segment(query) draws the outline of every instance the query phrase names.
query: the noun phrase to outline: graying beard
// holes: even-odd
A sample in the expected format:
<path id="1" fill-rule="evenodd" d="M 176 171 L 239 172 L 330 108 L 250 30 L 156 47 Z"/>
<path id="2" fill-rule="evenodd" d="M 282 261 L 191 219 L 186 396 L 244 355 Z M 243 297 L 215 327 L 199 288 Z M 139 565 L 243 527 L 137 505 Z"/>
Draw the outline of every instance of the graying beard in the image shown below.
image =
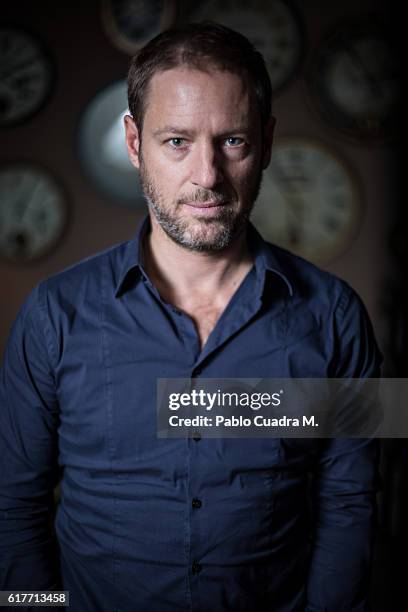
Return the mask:
<path id="1" fill-rule="evenodd" d="M 146 193 L 145 198 L 149 206 L 153 211 L 160 226 L 170 238 L 177 244 L 189 250 L 197 252 L 203 252 L 218 251 L 222 250 L 228 246 L 238 233 L 234 227 L 223 227 L 213 242 L 209 244 L 203 241 L 198 237 L 185 237 L 189 226 L 186 222 L 179 221 L 175 222 L 163 211 L 155 203 Z M 208 222 L 204 218 L 203 223 Z"/>
<path id="2" fill-rule="evenodd" d="M 247 210 L 234 219 L 231 210 L 226 209 L 224 219 L 229 222 L 228 226 L 222 228 L 215 241 L 210 244 L 201 241 L 199 237 L 191 237 L 187 240 L 186 235 L 188 228 L 188 224 L 180 221 L 175 222 L 171 218 L 165 211 L 161 210 L 154 200 L 156 194 L 153 185 L 151 184 L 145 171 L 141 151 L 140 149 L 140 164 L 139 175 L 145 198 L 149 207 L 154 213 L 159 224 L 163 230 L 173 242 L 191 251 L 202 252 L 221 251 L 230 245 L 232 241 L 240 235 L 247 225 L 253 208 L 261 187 L 262 177 L 262 172 L 260 175 L 254 190 L 253 205 Z M 210 223 L 213 221 L 204 219 L 201 221 Z"/>

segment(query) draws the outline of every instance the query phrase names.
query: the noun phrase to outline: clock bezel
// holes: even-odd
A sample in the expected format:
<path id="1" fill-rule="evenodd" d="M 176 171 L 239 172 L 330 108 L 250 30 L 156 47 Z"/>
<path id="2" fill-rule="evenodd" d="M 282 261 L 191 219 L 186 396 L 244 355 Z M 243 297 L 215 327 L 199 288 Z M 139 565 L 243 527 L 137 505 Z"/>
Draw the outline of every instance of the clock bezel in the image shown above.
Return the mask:
<path id="1" fill-rule="evenodd" d="M 42 262 L 56 250 L 65 238 L 71 220 L 68 191 L 60 177 L 56 175 L 54 171 L 44 164 L 31 160 L 19 158 L 15 160 L 9 160 L 0 164 L 0 176 L 5 170 L 12 169 L 26 169 L 41 173 L 49 179 L 56 189 L 60 197 L 59 200 L 61 204 L 62 218 L 60 229 L 47 244 L 33 256 L 23 259 L 9 256 L 3 252 L 2 246 L 0 240 L 0 258 L 2 262 L 20 267 L 23 266 L 35 265 Z"/>
<path id="2" fill-rule="evenodd" d="M 367 35 L 375 35 L 382 39 L 390 46 L 390 50 L 396 55 L 396 49 L 392 50 L 392 41 L 385 27 L 376 16 L 370 15 L 356 19 L 345 19 L 330 29 L 313 53 L 305 69 L 304 82 L 308 93 L 307 97 L 313 110 L 323 119 L 328 127 L 336 131 L 338 135 L 349 141 L 370 146 L 384 145 L 395 139 L 398 132 L 398 122 L 396 118 L 400 113 L 400 100 L 396 99 L 389 111 L 386 118 L 377 129 L 373 129 L 358 127 L 357 123 L 352 116 L 340 108 L 330 96 L 327 85 L 326 76 L 331 59 L 333 53 L 344 48 L 343 41 Z"/>
<path id="3" fill-rule="evenodd" d="M 131 164 L 126 153 L 128 165 L 126 171 L 109 164 L 108 160 L 101 151 L 98 157 L 93 152 L 100 150 L 103 137 L 110 125 L 110 120 L 118 118 L 115 97 L 119 90 L 123 90 L 124 95 L 123 99 L 124 103 L 120 108 L 128 113 L 126 90 L 126 80 L 121 78 L 113 80 L 93 94 L 84 107 L 78 119 L 76 128 L 75 147 L 76 156 L 83 176 L 96 193 L 108 203 L 116 207 L 136 211 L 146 211 L 146 201 L 140 186 L 138 171 Z M 126 152 L 124 125 L 123 127 L 123 147 Z M 106 110 L 114 115 L 106 116 Z"/>
<path id="4" fill-rule="evenodd" d="M 275 139 L 272 149 L 271 164 L 274 156 L 274 152 L 279 146 L 294 145 L 299 145 L 311 147 L 322 151 L 336 161 L 344 170 L 350 180 L 352 191 L 352 201 L 353 215 L 348 231 L 343 233 L 340 240 L 336 238 L 336 243 L 332 248 L 323 247 L 315 249 L 315 254 L 312 256 L 301 251 L 291 251 L 290 246 L 283 245 L 276 243 L 279 247 L 291 252 L 317 265 L 326 265 L 336 260 L 348 251 L 357 238 L 361 230 L 365 209 L 364 205 L 362 184 L 358 177 L 356 170 L 346 158 L 344 154 L 331 144 L 322 139 L 308 136 L 294 135 L 286 135 Z M 264 236 L 266 240 L 275 243 L 272 237 Z M 271 166 L 267 167 L 264 172 L 268 172 Z"/>
<path id="5" fill-rule="evenodd" d="M 0 117 L 0 130 L 5 130 L 14 128 L 29 122 L 39 114 L 49 102 L 55 90 L 57 77 L 55 59 L 49 47 L 43 38 L 35 31 L 26 26 L 22 26 L 13 22 L 2 22 L 0 25 L 0 30 L 14 30 L 31 39 L 40 51 L 42 56 L 47 61 L 48 77 L 48 81 L 45 93 L 37 104 L 31 108 L 29 112 L 16 119 L 9 121 L 3 124 Z"/>
<path id="6" fill-rule="evenodd" d="M 177 16 L 177 5 L 176 0 L 165 0 L 165 6 L 161 15 L 157 30 L 147 34 L 144 38 L 137 42 L 133 42 L 121 31 L 112 11 L 111 0 L 102 0 L 101 5 L 101 19 L 105 33 L 112 44 L 121 51 L 131 56 L 135 54 L 138 50 L 152 38 L 159 33 L 174 24 Z"/>
<path id="7" fill-rule="evenodd" d="M 304 20 L 300 10 L 293 0 L 278 0 L 285 5 L 293 18 L 298 36 L 299 47 L 297 56 L 290 70 L 282 81 L 276 86 L 272 85 L 272 96 L 278 95 L 289 85 L 301 75 L 308 42 L 306 28 Z M 270 75 L 268 65 L 268 58 L 264 57 L 266 66 Z M 191 13 L 191 21 L 198 21 L 194 17 L 194 12 Z M 181 3 L 180 13 L 182 14 L 183 3 Z M 185 23 L 181 17 L 179 22 Z M 265 8 L 267 11 L 267 3 L 265 3 Z M 210 15 L 207 19 L 211 19 Z M 229 27 L 227 23 L 224 24 Z"/>

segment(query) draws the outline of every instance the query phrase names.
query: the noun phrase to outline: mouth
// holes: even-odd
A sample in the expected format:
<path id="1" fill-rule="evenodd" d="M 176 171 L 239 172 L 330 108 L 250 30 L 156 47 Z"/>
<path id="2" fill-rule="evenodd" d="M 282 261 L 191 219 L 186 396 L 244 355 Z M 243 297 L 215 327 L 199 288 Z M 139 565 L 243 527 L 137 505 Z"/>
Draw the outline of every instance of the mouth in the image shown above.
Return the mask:
<path id="1" fill-rule="evenodd" d="M 227 203 L 225 202 L 220 202 L 210 201 L 208 202 L 187 202 L 183 205 L 188 206 L 192 208 L 201 209 L 206 209 L 215 208 L 219 209 Z"/>
<path id="2" fill-rule="evenodd" d="M 202 218 L 205 217 L 208 219 L 211 218 L 218 219 L 227 202 L 221 202 L 209 201 L 207 202 L 188 202 L 183 205 L 184 209 L 190 211 L 195 216 L 197 215 Z"/>

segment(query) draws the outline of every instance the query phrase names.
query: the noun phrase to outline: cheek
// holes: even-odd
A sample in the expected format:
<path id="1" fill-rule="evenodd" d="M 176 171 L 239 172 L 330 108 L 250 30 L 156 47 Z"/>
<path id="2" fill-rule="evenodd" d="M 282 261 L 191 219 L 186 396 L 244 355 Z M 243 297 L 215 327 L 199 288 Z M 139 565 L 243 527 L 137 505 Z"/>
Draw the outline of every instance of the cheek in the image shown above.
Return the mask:
<path id="1" fill-rule="evenodd" d="M 165 183 L 171 188 L 179 182 L 185 172 L 183 162 L 175 163 L 166 156 L 159 152 L 151 156 L 147 163 L 151 173 L 158 182 Z"/>
<path id="2" fill-rule="evenodd" d="M 185 193 L 188 193 L 188 186 L 176 175 L 178 174 L 168 167 L 164 166 L 161 168 L 155 168 L 154 174 L 151 177 L 154 184 L 162 206 L 170 209 L 175 207 L 177 199 Z"/>
<path id="3" fill-rule="evenodd" d="M 248 158 L 241 163 L 233 168 L 230 168 L 229 176 L 235 186 L 241 190 L 244 191 L 249 187 L 256 182 L 260 171 L 260 163 L 258 159 L 252 158 Z"/>
<path id="4" fill-rule="evenodd" d="M 158 156 L 150 155 L 144 152 L 143 157 L 143 164 L 145 173 L 148 177 L 150 182 L 161 192 L 165 192 L 171 183 L 169 179 L 169 175 L 171 174 L 171 168 L 160 160 Z"/>

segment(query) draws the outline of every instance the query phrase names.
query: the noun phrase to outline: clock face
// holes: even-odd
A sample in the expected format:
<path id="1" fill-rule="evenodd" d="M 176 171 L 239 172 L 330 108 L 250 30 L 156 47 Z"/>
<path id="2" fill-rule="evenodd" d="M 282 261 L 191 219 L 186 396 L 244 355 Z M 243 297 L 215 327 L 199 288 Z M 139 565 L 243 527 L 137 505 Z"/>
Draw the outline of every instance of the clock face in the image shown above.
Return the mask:
<path id="1" fill-rule="evenodd" d="M 42 44 L 32 35 L 22 30 L 14 28 L 0 27 L 0 126 L 4 127 L 16 124 L 31 117 L 43 104 L 51 91 L 53 72 L 50 59 L 44 52 Z"/>
<path id="2" fill-rule="evenodd" d="M 303 45 L 303 31 L 298 17 L 289 3 L 282 0 L 255 0 L 251 3 L 241 0 L 201 0 L 195 9 L 190 10 L 187 14 L 188 19 L 192 21 L 198 21 L 210 19 L 237 31 L 246 36 L 263 55 L 271 80 L 273 91 L 277 91 L 287 83 L 299 66 Z"/>
<path id="3" fill-rule="evenodd" d="M 318 143 L 312 141 L 295 139 L 278 142 L 273 146 L 271 165 L 264 171 L 262 187 L 252 215 L 252 221 L 266 239 L 316 263 L 323 263 L 344 251 L 354 236 L 359 223 L 360 213 L 355 181 L 346 166 L 332 151 Z"/>
<path id="4" fill-rule="evenodd" d="M 15 164 L 0 168 L 0 256 L 14 262 L 28 262 L 47 253 L 54 246 L 61 235 L 66 223 L 67 213 L 65 198 L 61 190 L 54 180 L 47 172 L 34 166 L 22 164 Z"/>
<path id="5" fill-rule="evenodd" d="M 329 122 L 350 136 L 361 139 L 380 141 L 391 136 L 396 127 L 402 85 L 398 59 L 389 40 L 379 25 L 372 23 L 364 23 L 337 29 L 319 49 L 312 63 L 308 78 L 308 82 L 315 100 L 321 112 Z"/>
<path id="6" fill-rule="evenodd" d="M 102 0 L 102 19 L 106 32 L 113 43 L 121 50 L 132 55 L 149 40 L 171 25 L 176 17 L 176 2 L 172 0 L 151 0 L 147 2 L 143 0 Z"/>
<path id="7" fill-rule="evenodd" d="M 124 205 L 133 208 L 143 208 L 145 204 L 139 181 L 138 173 L 129 160 L 125 140 L 124 116 L 128 113 L 127 91 L 125 79 L 113 83 L 102 90 L 90 101 L 81 118 L 78 135 L 78 151 L 81 162 L 86 174 L 103 195 L 108 197 L 116 204 Z"/>

